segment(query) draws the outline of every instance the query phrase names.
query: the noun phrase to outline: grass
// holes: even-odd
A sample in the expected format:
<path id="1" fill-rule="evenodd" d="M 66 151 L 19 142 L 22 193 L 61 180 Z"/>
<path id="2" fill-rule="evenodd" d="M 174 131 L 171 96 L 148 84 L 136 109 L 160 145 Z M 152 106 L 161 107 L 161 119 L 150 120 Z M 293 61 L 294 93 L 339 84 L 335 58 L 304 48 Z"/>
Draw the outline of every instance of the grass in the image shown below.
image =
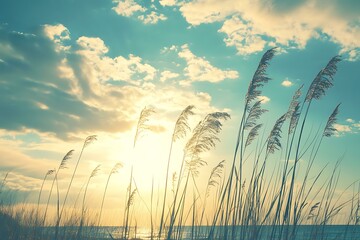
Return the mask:
<path id="1" fill-rule="evenodd" d="M 207 114 L 191 131 L 189 120 L 194 113 L 194 106 L 188 106 L 180 114 L 174 125 L 164 176 L 163 191 L 158 191 L 157 197 L 152 183 L 150 206 L 144 200 L 133 176 L 134 163 L 131 163 L 131 171 L 125 198 L 123 216 L 118 218 L 122 223 L 119 236 L 115 236 L 110 232 L 105 235 L 108 239 L 136 239 L 138 235 L 137 217 L 134 205 L 136 201 L 146 206 L 149 213 L 150 239 L 240 239 L 244 240 L 273 239 L 291 240 L 304 236 L 302 225 L 308 225 L 306 239 L 333 239 L 327 233 L 331 224 L 342 222 L 344 226 L 335 239 L 358 239 L 360 235 L 354 227 L 360 224 L 360 200 L 357 180 L 346 191 L 353 187 L 353 195 L 347 198 L 342 194 L 336 194 L 337 186 L 340 176 L 339 169 L 341 158 L 335 163 L 331 172 L 328 165 L 314 173 L 314 165 L 324 139 L 336 134 L 335 124 L 339 113 L 340 104 L 336 106 L 323 126 L 307 135 L 307 124 L 312 105 L 325 96 L 328 89 L 333 86 L 338 63 L 341 59 L 337 55 L 316 75 L 305 95 L 302 97 L 303 85 L 295 92 L 287 110 L 274 121 L 274 125 L 268 133 L 262 129 L 261 117 L 266 111 L 259 97 L 265 84 L 271 81 L 266 72 L 269 65 L 276 52 L 275 48 L 267 51 L 262 57 L 250 83 L 244 101 L 241 118 L 235 138 L 235 146 L 230 171 L 225 175 L 225 161 L 220 161 L 209 173 L 208 181 L 204 193 L 198 186 L 198 175 L 207 161 L 203 156 L 205 152 L 212 150 L 220 140 L 219 135 L 224 124 L 231 116 L 225 112 L 215 112 Z M 90 181 L 98 172 L 99 166 L 92 171 L 86 183 L 80 210 L 75 203 L 72 207 L 67 202 L 84 150 L 96 140 L 96 136 L 90 136 L 85 139 L 62 202 L 59 192 L 58 177 L 60 170 L 66 168 L 66 164 L 73 154 L 73 149 L 65 155 L 57 169 L 47 171 L 41 185 L 36 208 L 26 204 L 20 209 L 15 209 L 12 204 L 4 203 L 7 173 L 0 186 L 0 234 L 8 239 L 100 239 L 100 229 L 106 195 L 111 176 L 119 171 L 123 164 L 117 163 L 109 173 L 102 197 L 100 210 L 92 215 L 86 207 L 87 194 Z M 136 143 L 151 127 L 148 122 L 155 112 L 153 108 L 144 108 L 140 113 L 133 144 L 133 151 L 137 151 Z M 170 170 L 173 146 L 180 139 L 186 139 L 180 168 L 170 176 Z M 57 190 L 57 214 L 54 222 L 46 221 L 49 204 L 55 182 Z M 43 187 L 47 179 L 53 175 L 51 187 L 44 212 L 39 206 Z M 171 196 L 169 190 L 169 180 L 172 180 Z M 157 199 L 155 211 L 153 200 Z"/>

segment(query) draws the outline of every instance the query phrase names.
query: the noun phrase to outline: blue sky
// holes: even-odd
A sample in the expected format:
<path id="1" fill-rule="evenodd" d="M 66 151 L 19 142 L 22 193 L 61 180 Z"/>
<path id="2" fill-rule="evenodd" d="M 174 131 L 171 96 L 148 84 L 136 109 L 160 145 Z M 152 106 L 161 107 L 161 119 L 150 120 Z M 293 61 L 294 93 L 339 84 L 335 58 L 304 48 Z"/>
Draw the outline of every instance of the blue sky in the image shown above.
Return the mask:
<path id="1" fill-rule="evenodd" d="M 43 176 L 48 169 L 54 168 L 65 153 L 72 148 L 79 150 L 83 139 L 88 135 L 97 134 L 100 140 L 91 147 L 84 163 L 83 178 L 100 161 L 105 174 L 116 161 L 126 162 L 135 155 L 130 150 L 137 118 L 142 108 L 146 106 L 154 106 L 158 114 L 152 123 L 156 133 L 147 140 L 155 144 L 140 150 L 159 159 L 167 154 L 160 146 L 167 146 L 172 125 L 183 108 L 190 104 L 197 106 L 198 119 L 212 111 L 228 111 L 233 119 L 225 123 L 221 142 L 209 158 L 209 167 L 216 165 L 217 161 L 223 159 L 230 161 L 238 124 L 248 84 L 263 53 L 269 48 L 278 47 L 278 54 L 274 57 L 267 73 L 273 80 L 264 87 L 262 94 L 264 107 L 270 110 L 262 119 L 269 130 L 278 116 L 285 112 L 295 90 L 302 84 L 307 88 L 320 69 L 335 55 L 340 54 L 343 60 L 339 63 L 334 85 L 323 99 L 314 104 L 308 126 L 323 127 L 334 107 L 341 102 L 336 136 L 324 142 L 319 155 L 319 168 L 327 162 L 333 163 L 345 153 L 341 171 L 346 173 L 341 184 L 342 188 L 358 179 L 360 131 L 359 91 L 360 47 L 360 2 L 356 0 L 301 0 L 297 1 L 275 0 L 227 0 L 223 1 L 207 0 L 200 1 L 160 0 L 147 1 L 125 0 L 104 0 L 22 1 L 1 1 L 0 14 L 0 128 L 1 176 L 10 170 L 8 187 L 23 192 L 31 199 L 31 192 L 39 189 Z"/>

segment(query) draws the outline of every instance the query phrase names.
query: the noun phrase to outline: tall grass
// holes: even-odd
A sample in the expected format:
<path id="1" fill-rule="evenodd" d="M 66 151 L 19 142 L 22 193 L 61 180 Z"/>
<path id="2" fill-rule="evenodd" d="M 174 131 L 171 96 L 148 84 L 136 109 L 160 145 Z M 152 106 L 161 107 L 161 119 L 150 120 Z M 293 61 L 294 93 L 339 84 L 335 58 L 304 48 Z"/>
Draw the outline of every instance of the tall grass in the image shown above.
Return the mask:
<path id="1" fill-rule="evenodd" d="M 119 171 L 119 169 L 123 167 L 123 164 L 121 162 L 117 162 L 111 170 L 108 176 L 104 191 L 101 204 L 99 216 L 97 227 L 99 227 L 101 222 L 102 213 L 105 200 L 105 195 L 106 197 L 107 190 L 111 176 Z"/>
<path id="2" fill-rule="evenodd" d="M 124 230 L 122 234 L 124 238 L 128 238 L 130 233 L 129 231 L 130 225 L 129 227 L 130 221 L 130 208 L 132 205 L 134 201 L 135 195 L 136 194 L 138 190 L 137 188 L 133 189 L 132 186 L 134 180 L 133 177 L 133 163 L 132 161 L 131 167 L 130 178 L 126 198 L 124 215 L 123 222 Z M 150 126 L 148 125 L 149 117 L 155 113 L 155 110 L 151 107 L 146 107 L 141 111 L 137 124 L 136 131 L 133 144 L 133 148 L 135 149 L 137 141 L 148 131 L 150 130 Z"/>
<path id="3" fill-rule="evenodd" d="M 59 170 L 64 169 L 68 167 L 66 166 L 68 161 L 72 156 L 74 152 L 74 150 L 70 150 L 63 158 L 58 167 L 55 173 L 50 190 L 48 198 L 46 205 L 43 221 L 43 224 L 45 224 L 46 218 L 50 200 L 52 193 L 55 181 L 56 181 L 57 195 L 57 216 L 59 219 L 60 209 L 60 198 L 59 193 L 58 178 Z"/>
<path id="4" fill-rule="evenodd" d="M 271 80 L 266 73 L 271 61 L 276 54 L 276 47 L 267 51 L 262 57 L 245 94 L 239 123 L 235 138 L 234 152 L 231 160 L 213 163 L 204 189 L 199 186 L 198 176 L 209 162 L 204 155 L 215 147 L 220 140 L 219 136 L 224 123 L 231 116 L 225 112 L 215 112 L 207 114 L 191 131 L 190 116 L 194 115 L 194 105 L 187 106 L 179 115 L 172 130 L 165 172 L 158 175 L 163 176 L 162 189 L 155 196 L 153 177 L 151 187 L 150 208 L 142 196 L 142 190 L 137 186 L 134 176 L 134 158 L 130 164 L 129 183 L 115 183 L 128 186 L 125 192 L 122 216 L 117 216 L 122 223 L 119 238 L 124 239 L 137 238 L 137 220 L 147 214 L 134 207 L 134 203 L 139 199 L 149 211 L 149 239 L 224 239 L 259 240 L 266 239 L 295 240 L 300 234 L 300 225 L 309 224 L 307 239 L 330 239 L 326 232 L 329 225 L 340 222 L 340 215 L 347 214 L 342 219 L 345 226 L 344 231 L 336 239 L 347 239 L 352 236 L 356 239 L 360 236 L 350 226 L 358 226 L 360 222 L 360 185 L 357 180 L 341 193 L 337 193 L 342 155 L 331 170 L 330 163 L 319 169 L 314 167 L 324 140 L 337 134 L 335 126 L 340 109 L 340 103 L 330 112 L 327 121 L 314 128 L 309 128 L 308 123 L 312 106 L 326 95 L 326 91 L 333 85 L 340 57 L 336 56 L 317 74 L 303 97 L 304 85 L 300 86 L 295 92 L 286 111 L 272 121 L 274 125 L 265 130 L 261 118 L 267 111 L 259 97 L 262 93 L 262 88 Z M 15 229 L 22 229 L 17 236 L 6 233 L 10 239 L 81 239 L 101 238 L 100 229 L 107 192 L 111 176 L 123 166 L 117 162 L 110 171 L 105 183 L 99 210 L 91 222 L 90 211 L 86 205 L 90 181 L 100 171 L 98 166 L 91 172 L 85 184 L 80 211 L 75 211 L 78 198 L 82 198 L 80 189 L 72 214 L 62 221 L 67 201 L 84 149 L 95 140 L 97 136 L 89 136 L 85 140 L 74 168 L 60 210 L 60 200 L 58 178 L 59 171 L 65 168 L 73 153 L 73 149 L 65 155 L 57 169 L 47 172 L 42 182 L 36 207 L 32 212 L 29 206 L 27 214 L 5 207 L 2 200 L 0 206 L 0 219 L 8 217 L 16 220 L 19 224 L 10 225 Z M 133 143 L 133 151 L 137 151 L 136 144 L 143 135 L 151 130 L 149 123 L 155 112 L 153 108 L 145 107 L 140 113 L 135 132 Z M 47 232 L 43 227 L 40 235 L 35 231 L 27 231 L 25 225 L 39 227 L 44 226 L 53 189 L 55 182 L 57 189 L 57 212 L 54 222 L 48 219 L 49 226 L 54 226 L 55 232 Z M 44 184 L 48 176 L 54 174 L 42 222 L 38 222 L 40 201 Z M 171 175 L 170 170 L 174 163 L 172 159 L 174 143 L 180 139 L 185 140 L 180 168 Z M 0 196 L 3 197 L 7 174 L 0 186 Z M 85 225 L 97 229 L 95 234 L 85 231 Z M 344 196 L 352 187 L 354 194 L 350 197 Z M 153 207 L 156 196 L 161 207 Z M 77 226 L 77 231 L 73 231 L 65 225 Z M 117 239 L 112 233 L 107 233 L 108 238 Z M 226 171 L 227 161 L 230 168 Z M 30 216 L 35 216 L 32 221 Z"/>
<path id="5" fill-rule="evenodd" d="M 96 139 L 96 135 L 92 135 L 87 137 L 84 142 L 79 156 L 71 178 L 67 190 L 63 203 L 60 213 L 57 218 L 56 225 L 55 240 L 59 239 L 58 238 L 58 234 L 60 222 L 63 214 L 68 196 L 71 186 L 79 164 L 81 158 L 84 150 L 89 144 L 93 143 Z"/>
<path id="6" fill-rule="evenodd" d="M 188 118 L 190 115 L 194 115 L 193 108 L 195 107 L 191 105 L 185 108 L 179 116 L 175 124 L 172 136 L 169 153 L 166 172 L 165 181 L 164 194 L 162 208 L 160 223 L 159 231 L 158 236 L 162 236 L 162 231 L 164 224 L 164 218 L 166 203 L 167 192 L 168 184 L 169 172 L 171 156 L 173 144 L 175 141 L 186 136 L 187 132 L 191 130 L 190 129 L 188 122 Z"/>
<path id="7" fill-rule="evenodd" d="M 93 170 L 90 175 L 87 181 L 83 197 L 82 205 L 81 209 L 81 213 L 80 224 L 77 233 L 77 238 L 78 240 L 81 239 L 82 229 L 83 228 L 86 208 L 85 203 L 88 187 L 91 179 L 97 175 L 100 169 L 100 165 L 97 165 Z"/>

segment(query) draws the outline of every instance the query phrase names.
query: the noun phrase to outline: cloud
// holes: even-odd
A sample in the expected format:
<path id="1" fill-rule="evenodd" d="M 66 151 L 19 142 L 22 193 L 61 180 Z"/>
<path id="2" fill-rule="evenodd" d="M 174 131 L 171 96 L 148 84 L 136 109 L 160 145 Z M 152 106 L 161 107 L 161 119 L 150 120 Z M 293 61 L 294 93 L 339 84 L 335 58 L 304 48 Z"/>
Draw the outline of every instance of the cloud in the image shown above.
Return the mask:
<path id="1" fill-rule="evenodd" d="M 262 51 L 266 45 L 266 41 L 260 35 L 255 32 L 254 25 L 252 22 L 242 20 L 240 17 L 236 16 L 226 21 L 225 21 L 221 29 L 220 28 L 218 32 L 225 33 L 227 37 L 224 38 L 224 42 L 225 42 L 227 46 L 235 46 L 239 54 L 247 55 L 256 52 Z"/>
<path id="2" fill-rule="evenodd" d="M 167 19 L 167 17 L 163 14 L 156 13 L 155 11 L 151 11 L 151 13 L 147 15 L 142 15 L 138 16 L 138 20 L 139 18 L 143 23 L 148 24 L 155 24 L 159 21 L 163 21 Z"/>
<path id="3" fill-rule="evenodd" d="M 145 12 L 146 10 L 147 9 L 138 4 L 133 0 L 123 0 L 125 1 L 117 0 L 112 1 L 118 4 L 112 9 L 116 12 L 116 13 L 122 16 L 130 17 L 131 16 L 135 13 L 138 12 Z"/>
<path id="4" fill-rule="evenodd" d="M 173 6 L 177 5 L 177 0 L 160 0 L 159 3 L 163 6 Z"/>
<path id="5" fill-rule="evenodd" d="M 105 45 L 102 39 L 98 38 L 92 38 L 83 36 L 79 38 L 76 41 L 79 46 L 85 50 L 86 50 L 95 54 L 96 55 L 100 54 L 104 54 L 108 52 L 108 48 Z"/>
<path id="6" fill-rule="evenodd" d="M 74 86 L 74 82 L 80 79 L 66 79 L 74 69 L 74 66 L 81 65 L 84 59 L 81 58 L 77 63 L 76 61 L 64 63 L 64 54 L 57 51 L 57 44 L 49 40 L 47 36 L 40 33 L 32 35 L 25 35 L 5 29 L 0 29 L 0 42 L 8 47 L 15 53 L 16 58 L 11 55 L 4 54 L 0 50 L 0 56 L 7 64 L 0 64 L 0 83 L 2 86 L 0 89 L 0 111 L 8 117 L 0 119 L 0 128 L 17 131 L 21 131 L 25 129 L 36 129 L 41 132 L 45 132 L 52 133 L 61 138 L 68 138 L 70 134 L 75 134 L 79 132 L 90 132 L 95 130 L 110 131 L 126 131 L 130 125 L 129 118 L 123 118 L 119 113 L 88 104 L 81 95 L 77 95 L 78 92 L 73 91 Z M 76 83 L 83 94 L 87 90 L 82 88 L 85 84 L 78 82 Z M 59 66 L 67 64 L 68 75 L 66 75 L 64 68 L 59 72 Z M 75 56 L 75 53 L 68 54 Z M 107 119 L 106 123 L 103 119 Z"/>
<path id="7" fill-rule="evenodd" d="M 47 171 L 54 168 L 53 162 L 42 158 L 33 158 L 21 152 L 18 147 L 10 147 L 6 141 L 0 140 L 1 144 L 8 147 L 5 149 L 1 149 L 0 153 L 3 156 L 0 160 L 1 170 L 2 173 L 9 173 L 6 182 L 6 186 L 14 190 L 26 191 L 37 190 L 40 188 L 41 180 L 44 176 Z"/>
<path id="8" fill-rule="evenodd" d="M 67 40 L 67 37 L 55 41 L 45 34 L 43 28 L 40 33 L 24 35 L 4 28 L 0 30 L 0 57 L 5 62 L 0 65 L 0 111 L 8 117 L 0 119 L 0 128 L 15 132 L 34 131 L 40 134 L 47 134 L 55 138 L 66 140 L 71 140 L 98 132 L 113 133 L 123 133 L 129 131 L 133 128 L 138 116 L 138 111 L 145 106 L 152 105 L 164 112 L 180 111 L 187 105 L 194 104 L 203 112 L 208 112 L 217 109 L 210 105 L 211 96 L 206 93 L 198 93 L 189 88 L 168 84 L 165 80 L 179 77 L 178 73 L 158 70 L 141 57 L 130 54 L 126 56 L 109 56 L 109 49 L 102 39 L 95 37 L 80 36 L 67 51 L 57 51 L 57 46 Z M 195 56 L 189 51 L 187 56 L 189 76 L 194 64 L 209 70 L 214 74 L 218 74 L 217 79 L 209 79 L 219 81 L 226 77 L 236 77 L 238 72 L 224 71 L 214 67 L 207 60 Z M 205 80 L 206 75 L 199 71 L 195 80 Z M 158 78 L 165 82 L 160 85 L 156 85 L 151 81 Z M 53 29 L 47 25 L 46 29 Z"/>
<path id="9" fill-rule="evenodd" d="M 337 132 L 336 136 L 342 136 L 346 134 L 358 134 L 358 130 L 360 130 L 360 122 L 356 123 L 356 121 L 350 118 L 349 118 L 347 119 L 346 120 L 347 124 L 340 124 L 338 123 L 334 124 L 334 128 L 335 128 Z"/>
<path id="10" fill-rule="evenodd" d="M 77 53 L 87 60 L 82 62 L 82 67 L 87 70 L 82 72 L 87 78 L 91 78 L 95 81 L 99 80 L 103 82 L 110 80 L 117 81 L 124 81 L 136 83 L 136 81 L 145 80 L 153 80 L 156 74 L 157 70 L 149 64 L 143 62 L 143 59 L 137 56 L 131 54 L 126 58 L 122 56 L 118 56 L 113 58 L 105 55 L 108 51 L 108 49 L 100 38 L 93 38 L 82 36 L 76 41 L 81 48 Z"/>
<path id="11" fill-rule="evenodd" d="M 162 72 L 161 73 L 160 81 L 163 82 L 167 81 L 166 80 L 175 78 L 179 76 L 179 74 L 177 73 L 175 73 L 167 70 Z"/>
<path id="12" fill-rule="evenodd" d="M 265 96 L 260 96 L 256 98 L 260 101 L 261 101 L 261 103 L 265 104 L 269 102 L 271 99 L 269 97 Z"/>
<path id="13" fill-rule="evenodd" d="M 286 79 L 280 84 L 285 87 L 289 87 L 293 85 L 293 84 L 290 80 Z"/>
<path id="14" fill-rule="evenodd" d="M 350 60 L 354 61 L 359 59 L 360 35 L 360 24 L 356 10 L 359 5 L 357 1 L 319 0 L 298 1 L 295 3 L 282 0 L 272 0 L 268 1 L 256 0 L 227 0 L 221 1 L 209 0 L 197 1 L 193 0 L 185 3 L 179 8 L 181 13 L 188 23 L 194 26 L 216 22 L 221 22 L 222 26 L 218 31 L 225 35 L 224 40 L 227 46 L 234 46 L 237 50 L 239 54 L 245 55 L 262 51 L 265 47 L 278 46 L 284 49 L 294 48 L 303 49 L 311 39 L 317 39 L 329 41 L 339 45 L 340 49 L 339 53 L 344 55 Z"/>
<path id="15" fill-rule="evenodd" d="M 163 14 L 149 9 L 137 3 L 133 0 L 123 0 L 125 1 L 118 0 L 114 0 L 113 2 L 118 4 L 116 6 L 112 8 L 117 14 L 126 17 L 130 17 L 134 15 L 145 24 L 155 24 L 159 22 L 157 21 L 163 21 L 167 19 L 167 17 Z M 151 9 L 157 10 L 155 6 L 151 5 Z M 139 14 L 139 13 L 143 13 L 144 14 Z"/>
<path id="16" fill-rule="evenodd" d="M 64 51 L 69 50 L 70 47 L 69 46 L 65 46 L 63 45 L 64 41 L 69 40 L 70 40 L 70 33 L 68 29 L 63 25 L 62 24 L 52 25 L 46 24 L 43 26 L 43 30 L 45 35 L 46 36 L 56 44 L 56 50 L 59 51 Z"/>
<path id="17" fill-rule="evenodd" d="M 222 81 L 225 79 L 233 79 L 238 78 L 239 75 L 237 71 L 233 70 L 222 70 L 212 65 L 203 57 L 199 57 L 193 54 L 190 50 L 187 44 L 186 44 L 181 47 L 181 50 L 178 52 L 178 56 L 186 61 L 187 66 L 184 70 L 185 74 L 191 82 L 198 81 L 206 81 L 214 83 Z"/>
<path id="18" fill-rule="evenodd" d="M 230 0 L 219 1 L 213 0 L 206 0 L 202 1 L 190 1 L 184 4 L 179 8 L 187 22 L 195 26 L 204 23 L 212 23 L 218 21 L 222 21 L 228 16 L 232 14 L 236 11 L 236 1 Z"/>
<path id="19" fill-rule="evenodd" d="M 174 51 L 174 52 L 178 52 L 179 48 L 178 50 L 178 46 L 172 45 L 169 47 L 163 47 L 163 49 L 161 49 L 160 53 L 163 54 L 164 54 Z"/>
<path id="20" fill-rule="evenodd" d="M 345 120 L 347 121 L 345 122 L 354 123 L 354 120 L 350 118 L 349 118 Z"/>
<path id="21" fill-rule="evenodd" d="M 351 127 L 347 125 L 338 124 L 334 124 L 334 128 L 335 128 L 337 132 L 337 136 L 347 133 L 351 133 L 352 131 Z"/>

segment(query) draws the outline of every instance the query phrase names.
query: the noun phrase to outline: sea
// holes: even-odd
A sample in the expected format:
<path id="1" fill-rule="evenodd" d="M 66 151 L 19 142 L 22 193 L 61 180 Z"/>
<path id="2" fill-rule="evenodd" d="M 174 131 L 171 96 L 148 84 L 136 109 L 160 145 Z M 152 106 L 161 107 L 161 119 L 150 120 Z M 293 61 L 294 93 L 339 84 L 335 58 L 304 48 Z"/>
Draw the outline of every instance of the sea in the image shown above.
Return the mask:
<path id="1" fill-rule="evenodd" d="M 293 232 L 293 226 L 289 226 L 288 228 L 279 226 L 249 226 L 245 227 L 241 226 L 236 226 L 233 231 L 229 230 L 228 239 L 253 240 L 279 240 L 283 239 L 292 240 L 360 240 L 360 225 L 327 225 L 323 226 L 315 225 L 299 225 Z M 82 239 L 102 240 L 109 239 L 121 239 L 124 229 L 121 227 L 115 227 L 84 227 L 82 231 Z M 195 229 L 191 227 L 185 226 L 180 229 L 182 240 L 199 239 L 207 239 L 211 228 L 207 226 L 202 226 Z M 143 240 L 152 239 L 158 239 L 155 237 L 151 237 L 156 235 L 155 230 L 152 235 L 150 228 L 144 228 L 138 227 L 130 229 L 130 235 L 129 239 Z M 72 239 L 78 228 L 73 226 L 69 227 L 61 227 L 59 233 L 60 239 Z M 224 235 L 224 227 L 219 226 L 214 229 L 213 239 L 222 240 Z M 47 236 L 55 231 L 53 227 L 47 227 L 46 230 L 42 229 Z"/>

